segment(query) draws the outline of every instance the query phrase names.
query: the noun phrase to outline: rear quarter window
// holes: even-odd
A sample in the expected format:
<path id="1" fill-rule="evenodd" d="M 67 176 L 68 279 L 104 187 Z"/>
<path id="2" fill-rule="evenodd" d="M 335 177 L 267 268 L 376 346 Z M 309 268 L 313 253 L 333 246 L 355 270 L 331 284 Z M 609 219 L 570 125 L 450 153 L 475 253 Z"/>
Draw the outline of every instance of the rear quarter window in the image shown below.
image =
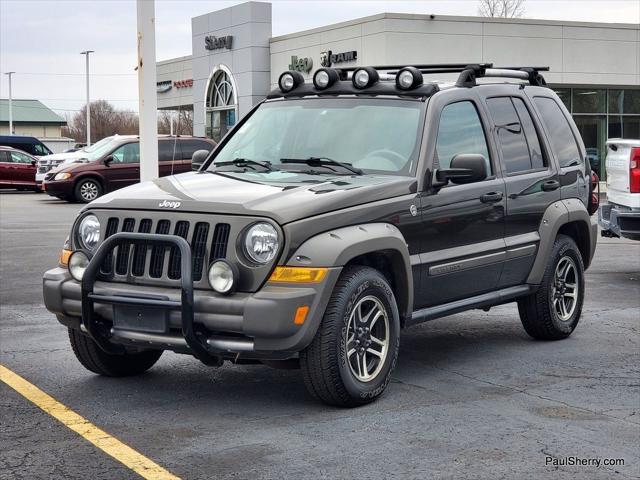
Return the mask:
<path id="1" fill-rule="evenodd" d="M 582 164 L 582 160 L 578 146 L 568 121 L 561 109 L 554 99 L 547 97 L 534 97 L 534 102 L 541 116 L 541 121 L 545 126 L 550 139 L 551 147 L 558 161 L 561 168 Z"/>

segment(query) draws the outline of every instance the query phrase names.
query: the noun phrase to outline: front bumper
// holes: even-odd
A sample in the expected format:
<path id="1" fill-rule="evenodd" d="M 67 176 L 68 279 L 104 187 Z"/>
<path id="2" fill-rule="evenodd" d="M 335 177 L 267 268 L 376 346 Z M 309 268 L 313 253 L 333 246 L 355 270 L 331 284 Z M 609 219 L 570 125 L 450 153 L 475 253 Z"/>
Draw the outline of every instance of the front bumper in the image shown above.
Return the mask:
<path id="1" fill-rule="evenodd" d="M 623 237 L 636 240 L 640 240 L 640 209 L 634 209 L 610 203 L 599 207 L 598 222 L 602 230 L 602 236 L 614 236 Z"/>
<path id="2" fill-rule="evenodd" d="M 49 195 L 61 198 L 67 198 L 72 193 L 73 189 L 73 180 L 61 180 L 59 181 L 45 181 L 42 183 L 44 191 Z"/>
<path id="3" fill-rule="evenodd" d="M 265 358 L 280 359 L 293 357 L 310 343 L 318 327 L 341 268 L 331 268 L 322 282 L 315 284 L 266 284 L 256 293 L 239 292 L 226 297 L 211 290 L 193 290 L 190 272 L 191 260 L 189 245 L 179 237 L 164 234 L 160 240 L 157 235 L 121 233 L 107 239 L 92 258 L 81 284 L 72 278 L 66 269 L 55 268 L 46 272 L 43 280 L 44 302 L 47 309 L 57 315 L 60 322 L 71 328 L 82 329 L 107 351 L 126 345 L 166 349 L 193 354 L 205 362 L 208 358 Z M 182 288 L 166 288 L 105 281 L 98 279 L 102 258 L 120 242 L 163 242 L 175 245 L 181 244 L 187 260 L 182 264 Z M 126 330 L 113 327 L 115 306 L 125 304 L 133 308 L 152 305 L 168 317 L 168 331 L 163 333 Z M 294 318 L 298 307 L 309 306 L 307 317 L 303 325 L 295 325 Z"/>

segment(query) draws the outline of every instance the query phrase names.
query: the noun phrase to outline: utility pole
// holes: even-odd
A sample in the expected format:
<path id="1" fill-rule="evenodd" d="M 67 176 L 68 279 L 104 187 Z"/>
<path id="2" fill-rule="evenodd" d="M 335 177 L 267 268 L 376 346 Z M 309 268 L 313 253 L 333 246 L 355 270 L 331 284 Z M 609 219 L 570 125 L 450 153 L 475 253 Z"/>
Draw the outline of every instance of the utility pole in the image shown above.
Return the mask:
<path id="1" fill-rule="evenodd" d="M 86 126 L 87 146 L 91 146 L 90 125 L 90 102 L 89 79 L 89 54 L 95 52 L 90 50 L 87 50 L 80 53 L 86 56 Z"/>
<path id="2" fill-rule="evenodd" d="M 8 105 L 9 115 L 9 135 L 13 135 L 14 133 L 13 124 L 12 101 L 12 76 L 15 72 L 11 71 L 13 72 L 8 72 L 4 73 L 8 76 L 8 81 L 9 101 Z"/>
<path id="3" fill-rule="evenodd" d="M 157 111 L 156 70 L 155 31 L 155 0 L 137 0 L 137 47 L 138 55 L 137 64 L 139 99 L 139 125 L 140 147 L 140 181 L 153 180 L 159 178 L 158 157 Z"/>

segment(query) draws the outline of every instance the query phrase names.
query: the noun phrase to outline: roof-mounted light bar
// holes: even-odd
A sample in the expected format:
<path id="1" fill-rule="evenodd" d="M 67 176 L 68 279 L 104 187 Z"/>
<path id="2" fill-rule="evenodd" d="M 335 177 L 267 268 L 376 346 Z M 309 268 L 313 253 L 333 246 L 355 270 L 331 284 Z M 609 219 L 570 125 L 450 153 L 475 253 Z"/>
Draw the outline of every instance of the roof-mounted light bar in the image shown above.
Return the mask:
<path id="1" fill-rule="evenodd" d="M 399 70 L 397 74 L 395 79 L 397 88 L 404 90 L 410 90 L 415 88 L 423 84 L 423 75 L 421 71 L 417 68 L 410 66 L 409 67 L 405 67 Z"/>
<path id="2" fill-rule="evenodd" d="M 283 93 L 287 93 L 291 91 L 304 83 L 304 78 L 302 74 L 298 72 L 294 71 L 286 71 L 279 76 L 278 84 L 280 89 Z"/>

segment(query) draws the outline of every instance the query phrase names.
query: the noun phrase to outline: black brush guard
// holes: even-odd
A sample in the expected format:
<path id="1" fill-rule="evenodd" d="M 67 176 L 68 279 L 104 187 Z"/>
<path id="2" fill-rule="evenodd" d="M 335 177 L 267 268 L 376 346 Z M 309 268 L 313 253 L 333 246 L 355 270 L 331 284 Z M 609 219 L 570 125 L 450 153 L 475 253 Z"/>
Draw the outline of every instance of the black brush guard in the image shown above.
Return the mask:
<path id="1" fill-rule="evenodd" d="M 194 326 L 194 290 L 193 286 L 191 249 L 189 243 L 179 236 L 121 232 L 113 235 L 104 240 L 92 257 L 82 279 L 81 288 L 82 324 L 91 338 L 107 353 L 124 353 L 124 348 L 108 341 L 100 330 L 100 326 L 94 317 L 94 303 L 126 305 L 144 307 L 155 307 L 181 311 L 181 322 L 182 334 L 187 344 L 194 356 L 207 365 L 220 365 L 222 361 L 221 352 L 216 351 L 202 342 L 195 333 Z M 181 256 L 181 301 L 149 298 L 142 298 L 119 295 L 100 295 L 93 292 L 95 283 L 99 276 L 101 267 L 106 256 L 116 247 L 124 244 L 139 244 L 169 247 L 175 246 L 179 249 Z"/>

